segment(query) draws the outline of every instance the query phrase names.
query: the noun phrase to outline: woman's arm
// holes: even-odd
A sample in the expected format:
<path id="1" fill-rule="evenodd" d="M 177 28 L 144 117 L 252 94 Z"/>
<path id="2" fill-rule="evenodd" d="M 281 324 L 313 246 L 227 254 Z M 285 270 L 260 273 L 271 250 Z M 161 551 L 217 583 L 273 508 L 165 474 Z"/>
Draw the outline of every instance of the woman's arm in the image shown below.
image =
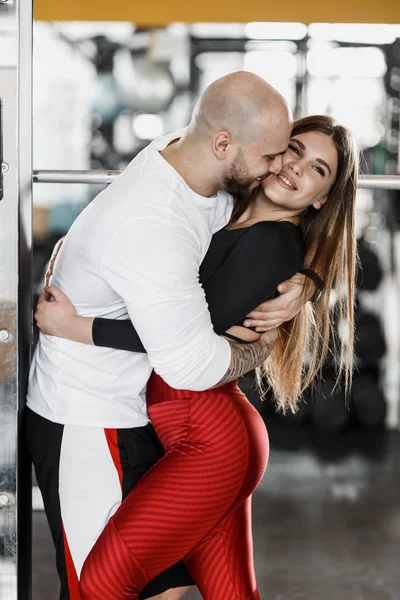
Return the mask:
<path id="1" fill-rule="evenodd" d="M 257 341 L 260 334 L 241 326 L 245 315 L 275 293 L 277 285 L 284 279 L 289 278 L 302 267 L 301 245 L 297 236 L 282 223 L 261 222 L 246 230 L 232 249 L 228 256 L 204 287 L 214 329 L 220 335 L 227 333 L 247 342 Z M 88 318 L 78 316 L 73 306 L 65 295 L 55 288 L 49 288 L 50 293 L 55 297 L 55 303 L 45 306 L 40 302 L 37 312 L 38 325 L 43 332 L 85 343 L 137 352 L 146 352 L 130 320 L 118 320 L 98 318 L 91 320 L 94 328 L 90 332 L 90 322 Z"/>
<path id="2" fill-rule="evenodd" d="M 120 320 L 101 318 L 95 318 L 93 322 L 92 335 L 93 343 L 98 346 L 109 347 L 117 349 L 142 353 L 147 353 L 140 339 L 138 334 L 130 320 Z"/>
<path id="3" fill-rule="evenodd" d="M 42 333 L 71 340 L 79 343 L 110 347 L 118 349 L 144 353 L 146 352 L 140 339 L 130 320 L 121 320 L 87 317 L 79 316 L 69 298 L 60 290 L 52 285 L 45 288 L 45 293 L 40 296 L 35 314 L 37 324 Z"/>
<path id="4" fill-rule="evenodd" d="M 120 320 L 79 316 L 69 298 L 58 288 L 53 286 L 47 288 L 47 293 L 41 295 L 39 299 L 35 314 L 36 323 L 41 332 L 45 334 L 85 344 L 141 353 L 147 353 L 131 320 Z M 228 339 L 239 342 L 253 342 L 259 340 L 261 334 L 242 326 L 233 326 L 224 333 Z M 49 294 L 52 299 L 49 303 Z"/>
<path id="5" fill-rule="evenodd" d="M 244 326 L 252 328 L 256 331 L 261 333 L 280 326 L 284 322 L 291 321 L 300 311 L 308 301 L 317 302 L 324 287 L 323 280 L 317 287 L 311 279 L 300 271 L 296 273 L 293 277 L 279 284 L 277 288 L 279 295 L 264 302 L 245 317 Z"/>
<path id="6" fill-rule="evenodd" d="M 290 277 L 302 267 L 302 246 L 300 234 L 290 223 L 261 222 L 246 230 L 231 251 L 227 258 L 216 271 L 205 287 L 206 295 L 216 333 L 222 334 L 235 324 L 236 336 L 248 340 L 244 336 L 252 331 L 242 326 L 245 316 L 267 299 L 273 297 L 280 282 Z"/>

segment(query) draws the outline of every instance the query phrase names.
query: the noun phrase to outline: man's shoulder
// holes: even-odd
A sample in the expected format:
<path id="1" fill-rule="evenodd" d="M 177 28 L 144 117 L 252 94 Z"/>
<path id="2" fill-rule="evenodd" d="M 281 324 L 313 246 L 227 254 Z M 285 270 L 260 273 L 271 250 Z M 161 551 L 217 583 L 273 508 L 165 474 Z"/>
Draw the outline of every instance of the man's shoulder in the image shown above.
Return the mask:
<path id="1" fill-rule="evenodd" d="M 185 130 L 183 129 L 155 139 L 138 153 L 127 166 L 121 176 L 130 175 L 140 180 L 141 178 L 146 179 L 150 171 L 151 174 L 151 181 L 156 184 L 160 182 L 173 180 L 177 174 L 171 166 L 162 157 L 160 153 L 169 145 L 171 141 L 178 139 L 183 135 Z"/>
<path id="2" fill-rule="evenodd" d="M 130 196 L 145 200 L 149 197 L 154 197 L 156 194 L 161 202 L 164 202 L 166 193 L 177 200 L 182 192 L 181 178 L 175 170 L 162 156 L 156 146 L 154 147 L 149 146 L 137 155 L 129 164 L 118 178 L 108 187 L 108 195 L 114 195 L 123 200 L 121 193 L 126 193 Z"/>

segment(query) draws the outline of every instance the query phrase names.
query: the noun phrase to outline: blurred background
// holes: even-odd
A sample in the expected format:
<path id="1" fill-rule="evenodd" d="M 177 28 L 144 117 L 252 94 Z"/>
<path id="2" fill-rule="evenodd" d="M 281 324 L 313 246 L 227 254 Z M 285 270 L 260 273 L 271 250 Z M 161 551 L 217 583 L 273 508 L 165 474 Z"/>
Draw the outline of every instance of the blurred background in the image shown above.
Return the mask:
<path id="1" fill-rule="evenodd" d="M 286 97 L 296 117 L 312 114 L 330 114 L 353 131 L 362 152 L 362 171 L 366 174 L 400 174 L 400 24 L 264 22 L 191 23 L 171 22 L 165 26 L 138 26 L 130 22 L 36 21 L 34 28 L 34 169 L 123 169 L 145 145 L 158 136 L 186 126 L 199 95 L 213 80 L 235 70 L 249 70 L 266 79 Z M 252 373 L 241 381 L 242 388 L 265 419 L 271 438 L 271 459 L 267 474 L 254 499 L 255 511 L 254 523 L 257 571 L 262 598 L 278 600 L 359 600 L 400 598 L 400 578 L 396 568 L 400 551 L 399 416 L 400 379 L 399 358 L 400 330 L 399 323 L 400 191 L 359 190 L 357 200 L 357 228 L 361 268 L 357 282 L 356 349 L 357 370 L 351 397 L 346 398 L 340 389 L 333 390 L 332 365 L 326 365 L 324 379 L 315 391 L 306 394 L 297 415 L 277 416 L 272 400 L 260 401 Z M 34 275 L 36 295 L 42 291 L 44 274 L 54 243 L 67 232 L 76 217 L 101 189 L 95 185 L 35 184 L 34 189 Z M 38 491 L 34 495 L 34 600 L 53 600 L 58 596 L 53 553 Z M 199 598 L 193 590 L 187 598 Z"/>
<path id="2" fill-rule="evenodd" d="M 400 25 L 271 23 L 266 22 L 174 24 L 164 27 L 140 28 L 126 22 L 110 23 L 71 22 L 57 23 L 36 22 L 34 32 L 34 169 L 123 169 L 145 145 L 158 136 L 180 129 L 188 124 L 195 103 L 205 87 L 217 78 L 236 70 L 249 70 L 266 79 L 285 96 L 296 117 L 312 114 L 330 114 L 354 133 L 362 153 L 363 173 L 396 174 L 399 168 L 400 90 Z M 327 400 L 322 411 L 320 402 L 311 416 L 314 422 L 336 430 L 344 428 L 353 420 L 364 426 L 387 425 L 394 428 L 398 423 L 397 315 L 395 310 L 397 286 L 394 282 L 397 267 L 395 245 L 400 212 L 397 192 L 358 190 L 357 221 L 361 269 L 358 280 L 357 333 L 357 376 L 354 391 L 357 401 L 347 410 L 344 397 L 335 396 L 330 407 L 331 382 L 327 381 Z M 45 268 L 54 243 L 65 234 L 78 214 L 102 188 L 92 185 L 39 184 L 34 187 L 35 280 L 40 293 Z M 305 410 L 297 419 L 309 417 Z"/>

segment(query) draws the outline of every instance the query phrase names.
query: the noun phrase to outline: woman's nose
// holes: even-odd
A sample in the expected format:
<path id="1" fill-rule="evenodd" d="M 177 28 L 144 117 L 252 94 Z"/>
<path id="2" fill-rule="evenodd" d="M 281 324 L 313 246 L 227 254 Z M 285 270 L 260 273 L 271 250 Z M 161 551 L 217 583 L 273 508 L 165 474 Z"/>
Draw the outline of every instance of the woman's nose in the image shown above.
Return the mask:
<path id="1" fill-rule="evenodd" d="M 293 171 L 297 176 L 301 176 L 302 172 L 301 166 L 297 161 L 295 162 L 291 162 L 287 165 L 289 169 Z"/>

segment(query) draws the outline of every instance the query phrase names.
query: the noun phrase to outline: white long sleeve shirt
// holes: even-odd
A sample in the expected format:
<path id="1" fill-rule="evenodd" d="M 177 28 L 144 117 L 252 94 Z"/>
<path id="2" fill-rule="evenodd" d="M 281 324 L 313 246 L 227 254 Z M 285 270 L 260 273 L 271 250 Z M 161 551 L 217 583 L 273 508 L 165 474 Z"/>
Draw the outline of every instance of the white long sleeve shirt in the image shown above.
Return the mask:
<path id="1" fill-rule="evenodd" d="M 199 390 L 209 389 L 220 380 L 230 364 L 230 348 L 228 342 L 214 333 L 204 293 L 198 279 L 199 266 L 208 248 L 212 234 L 228 223 L 233 206 L 232 198 L 222 190 L 213 198 L 205 198 L 195 193 L 159 152 L 181 133 L 175 133 L 155 141 L 138 155 L 117 179 L 92 202 L 79 216 L 68 233 L 57 258 L 51 284 L 61 288 L 70 298 L 80 315 L 132 320 L 147 351 L 142 354 L 86 345 L 41 334 L 31 368 L 28 392 L 28 406 L 43 417 L 62 424 L 117 428 L 145 425 L 148 421 L 145 396 L 145 390 L 152 368 L 175 388 Z"/>

